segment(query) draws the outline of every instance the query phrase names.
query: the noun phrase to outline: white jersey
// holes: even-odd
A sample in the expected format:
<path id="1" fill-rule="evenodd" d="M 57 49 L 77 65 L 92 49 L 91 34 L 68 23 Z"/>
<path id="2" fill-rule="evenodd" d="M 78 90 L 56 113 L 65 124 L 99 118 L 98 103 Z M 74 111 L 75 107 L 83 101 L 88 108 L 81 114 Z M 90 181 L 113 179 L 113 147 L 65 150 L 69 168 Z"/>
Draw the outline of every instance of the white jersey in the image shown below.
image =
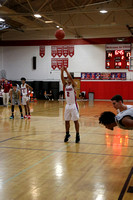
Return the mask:
<path id="1" fill-rule="evenodd" d="M 128 116 L 133 119 L 133 108 L 130 108 L 121 112 L 115 116 L 115 120 L 118 126 L 123 129 L 127 129 L 122 123 L 122 119 L 127 116 Z M 131 129 L 132 131 L 133 127 L 132 128 L 128 128 L 130 131 Z"/>
<path id="2" fill-rule="evenodd" d="M 28 90 L 26 86 L 26 82 L 23 86 L 23 84 L 21 84 L 21 88 L 22 96 L 26 96 L 28 94 Z"/>
<path id="3" fill-rule="evenodd" d="M 71 121 L 69 120 L 77 121 L 79 119 L 79 115 L 78 106 L 76 100 L 76 94 L 72 85 L 72 84 L 70 85 L 66 85 L 65 90 L 65 94 L 67 105 L 66 103 L 64 118 L 65 116 L 65 121 Z"/>
<path id="4" fill-rule="evenodd" d="M 124 105 L 128 108 L 127 109 L 133 108 L 133 105 Z M 117 109 L 117 113 L 120 113 L 120 111 L 121 110 Z"/>
<path id="5" fill-rule="evenodd" d="M 73 87 L 72 84 L 70 85 L 66 85 L 65 90 L 65 95 L 67 104 L 75 104 L 76 102 L 76 95 Z"/>

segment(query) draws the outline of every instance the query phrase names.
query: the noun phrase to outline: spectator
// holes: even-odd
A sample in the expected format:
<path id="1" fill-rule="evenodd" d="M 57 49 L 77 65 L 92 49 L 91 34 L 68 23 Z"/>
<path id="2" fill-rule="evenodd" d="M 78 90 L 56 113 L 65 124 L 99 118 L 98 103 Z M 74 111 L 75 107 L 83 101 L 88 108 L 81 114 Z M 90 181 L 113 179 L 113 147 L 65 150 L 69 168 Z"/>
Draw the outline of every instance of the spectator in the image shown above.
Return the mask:
<path id="1" fill-rule="evenodd" d="M 85 97 L 85 96 L 84 92 L 80 92 L 82 93 L 79 93 L 79 99 L 84 99 Z"/>
<path id="2" fill-rule="evenodd" d="M 4 86 L 3 100 L 3 104 L 4 106 L 8 106 L 9 98 L 9 91 L 11 87 L 9 82 L 8 84 L 8 80 L 6 78 L 3 86 Z"/>
<path id="3" fill-rule="evenodd" d="M 44 92 L 44 99 L 46 100 L 50 99 L 49 98 L 47 94 L 46 89 Z"/>
<path id="4" fill-rule="evenodd" d="M 64 97 L 64 91 L 60 91 L 59 94 L 59 99 L 63 99 Z"/>
<path id="5" fill-rule="evenodd" d="M 53 93 L 51 89 L 50 92 L 48 96 L 49 96 L 49 100 L 52 100 L 53 102 L 54 98 Z"/>

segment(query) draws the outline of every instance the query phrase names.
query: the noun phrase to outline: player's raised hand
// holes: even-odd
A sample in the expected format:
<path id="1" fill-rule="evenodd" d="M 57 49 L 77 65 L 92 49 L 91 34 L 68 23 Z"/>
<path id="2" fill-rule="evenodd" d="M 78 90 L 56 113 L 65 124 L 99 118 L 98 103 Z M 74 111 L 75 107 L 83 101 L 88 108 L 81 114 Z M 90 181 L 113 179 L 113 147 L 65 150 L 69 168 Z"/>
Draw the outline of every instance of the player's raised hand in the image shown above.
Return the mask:
<path id="1" fill-rule="evenodd" d="M 62 66 L 61 71 L 64 71 L 64 67 L 63 68 Z"/>
<path id="2" fill-rule="evenodd" d="M 64 71 L 67 72 L 67 68 L 65 67 L 64 66 Z"/>

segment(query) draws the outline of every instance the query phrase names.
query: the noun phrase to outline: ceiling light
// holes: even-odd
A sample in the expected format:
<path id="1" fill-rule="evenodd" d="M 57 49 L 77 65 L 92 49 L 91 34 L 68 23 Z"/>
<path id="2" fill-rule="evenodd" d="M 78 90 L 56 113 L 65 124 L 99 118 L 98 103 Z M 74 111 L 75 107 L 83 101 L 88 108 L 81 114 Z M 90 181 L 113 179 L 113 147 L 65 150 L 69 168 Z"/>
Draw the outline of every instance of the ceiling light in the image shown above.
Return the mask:
<path id="1" fill-rule="evenodd" d="M 47 21 L 44 22 L 48 24 L 50 23 L 53 23 L 53 21 L 51 20 Z"/>
<path id="2" fill-rule="evenodd" d="M 0 2 L 0 7 L 2 7 L 1 3 Z"/>
<path id="3" fill-rule="evenodd" d="M 39 18 L 43 17 L 39 14 L 34 14 L 34 17 Z"/>
<path id="4" fill-rule="evenodd" d="M 125 40 L 125 38 L 117 38 L 117 41 L 120 42 L 124 42 Z"/>
<path id="5" fill-rule="evenodd" d="M 5 20 L 1 18 L 0 17 L 0 22 L 4 22 Z"/>
<path id="6" fill-rule="evenodd" d="M 60 28 L 57 24 L 56 28 Z"/>
<path id="7" fill-rule="evenodd" d="M 107 10 L 100 10 L 100 13 L 104 14 L 108 12 Z"/>
<path id="8" fill-rule="evenodd" d="M 0 22 L 0 30 L 3 30 L 9 28 L 11 27 L 7 24 L 3 23 L 1 24 Z"/>

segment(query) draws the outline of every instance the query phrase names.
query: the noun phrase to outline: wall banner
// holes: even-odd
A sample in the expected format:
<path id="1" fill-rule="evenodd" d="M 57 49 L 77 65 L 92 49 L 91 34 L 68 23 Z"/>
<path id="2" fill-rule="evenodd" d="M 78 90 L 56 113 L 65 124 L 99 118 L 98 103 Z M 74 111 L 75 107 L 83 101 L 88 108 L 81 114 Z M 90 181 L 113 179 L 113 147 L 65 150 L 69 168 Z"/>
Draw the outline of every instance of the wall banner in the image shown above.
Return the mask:
<path id="1" fill-rule="evenodd" d="M 40 50 L 39 48 L 40 52 L 40 56 L 42 59 L 45 55 L 45 46 L 40 46 Z"/>
<path id="2" fill-rule="evenodd" d="M 71 57 L 73 57 L 75 52 L 74 51 L 74 45 L 69 45 L 71 46 L 67 45 L 69 46 L 64 45 L 64 46 L 59 45 L 61 46 L 55 45 L 57 46 L 51 46 L 51 56 L 54 57 L 58 56 L 59 57 L 63 57 L 61 56 L 67 57 L 69 55 Z"/>
<path id="3" fill-rule="evenodd" d="M 51 46 L 51 55 L 52 57 L 56 57 L 57 55 L 57 46 Z"/>
<path id="4" fill-rule="evenodd" d="M 112 73 L 104 73 L 96 72 L 98 73 L 93 72 L 91 73 L 81 73 L 81 80 L 126 80 L 126 72 L 120 72 L 114 73 L 116 72 Z"/>
<path id="5" fill-rule="evenodd" d="M 58 69 L 60 70 L 63 66 L 64 67 L 68 68 L 68 58 L 51 58 L 51 67 L 53 70 Z"/>

